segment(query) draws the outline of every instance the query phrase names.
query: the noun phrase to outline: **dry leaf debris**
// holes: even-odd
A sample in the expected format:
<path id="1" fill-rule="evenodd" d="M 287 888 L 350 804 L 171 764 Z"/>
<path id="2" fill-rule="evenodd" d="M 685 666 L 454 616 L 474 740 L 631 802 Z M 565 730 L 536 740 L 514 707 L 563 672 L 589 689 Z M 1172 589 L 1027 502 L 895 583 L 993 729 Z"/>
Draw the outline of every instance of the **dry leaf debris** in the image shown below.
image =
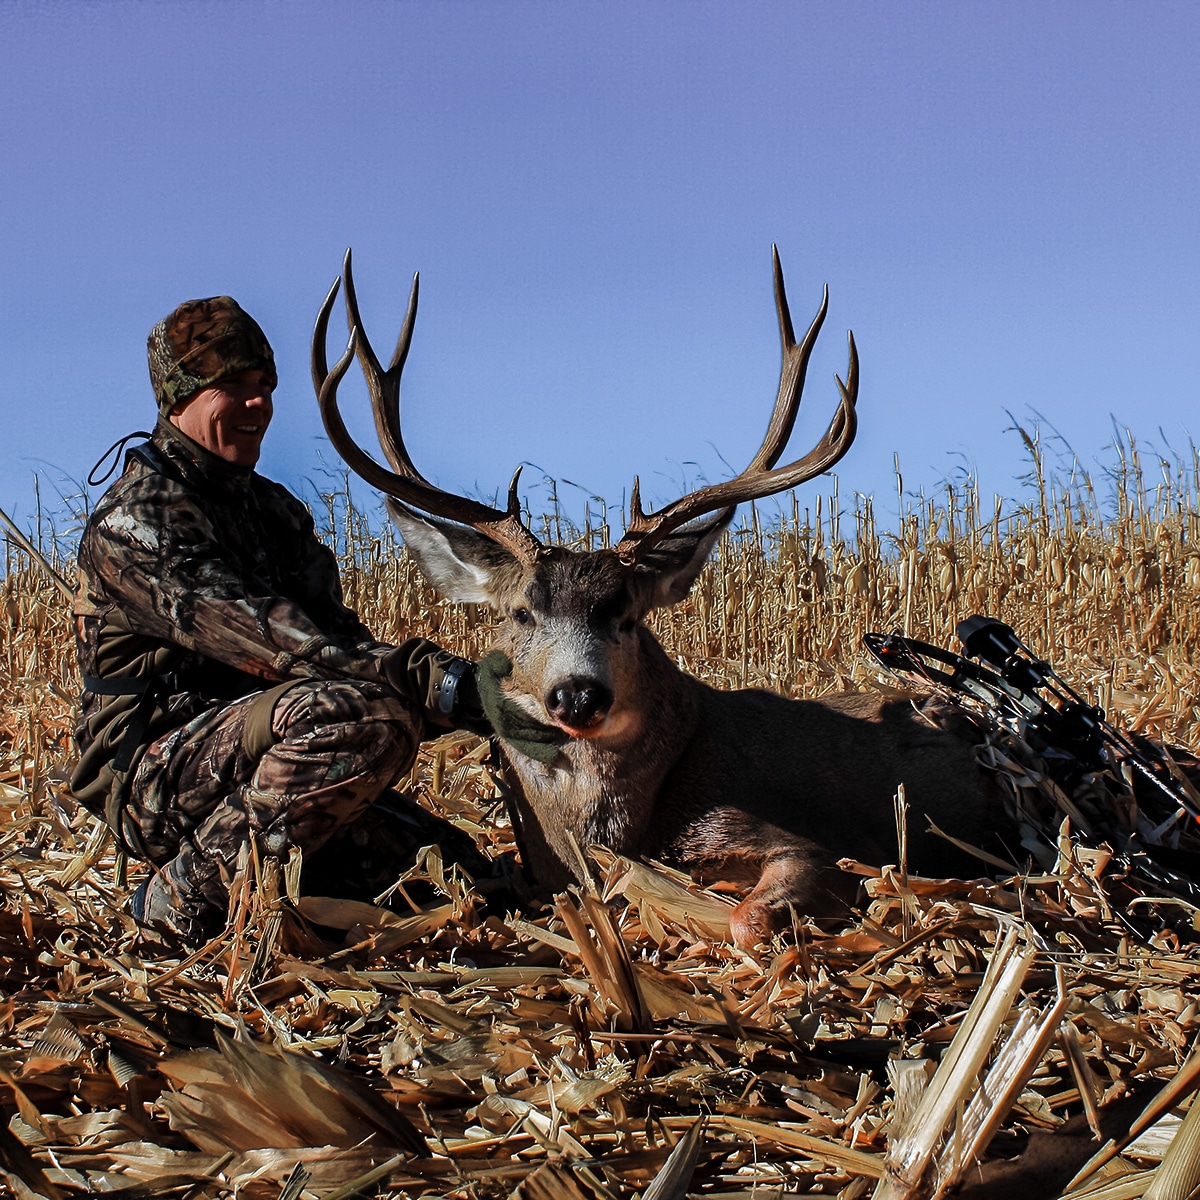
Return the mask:
<path id="1" fill-rule="evenodd" d="M 1095 873 L 1068 853 L 1047 874 L 935 882 L 849 862 L 865 884 L 859 919 L 833 931 L 798 922 L 794 936 L 750 954 L 727 942 L 730 898 L 663 866 L 591 850 L 591 883 L 521 912 L 489 900 L 431 847 L 384 905 L 295 895 L 296 863 L 274 874 L 247 858 L 225 936 L 187 958 L 147 958 L 124 903 L 140 867 L 123 879 L 93 820 L 47 782 L 40 801 L 15 784 L 9 792 L 1 852 L 0 1100 L 6 1115 L 0 1162 L 14 1189 L 51 1197 L 96 1193 L 321 1197 L 372 1188 L 388 1195 L 476 1197 L 751 1194 L 753 1188 L 842 1195 L 928 1196 L 980 1178 L 975 1160 L 1013 1156 L 1031 1134 L 1103 1117 L 1128 1096 L 1140 1111 L 1160 1089 L 1184 1081 L 1147 1129 L 1181 1117 L 1199 1075 L 1192 1055 L 1200 996 L 1195 949 L 1167 931 L 1141 944 L 1107 914 Z M 512 849 L 484 747 L 462 734 L 428 746 L 411 783 L 426 803 L 475 832 L 493 856 Z M 1149 1187 L 1166 1146 L 1141 1137 L 1137 1158 L 1115 1152 L 1075 1188 L 1080 1196 L 1123 1173 Z"/>

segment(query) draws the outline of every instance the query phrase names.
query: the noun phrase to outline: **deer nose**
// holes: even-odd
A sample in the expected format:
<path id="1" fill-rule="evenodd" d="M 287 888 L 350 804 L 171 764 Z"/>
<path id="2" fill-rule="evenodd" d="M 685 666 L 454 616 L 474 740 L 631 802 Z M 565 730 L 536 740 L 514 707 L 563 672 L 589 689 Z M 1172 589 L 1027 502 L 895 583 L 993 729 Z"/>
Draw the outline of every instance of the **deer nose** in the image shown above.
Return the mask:
<path id="1" fill-rule="evenodd" d="M 545 703 L 547 710 L 554 719 L 564 725 L 575 728 L 585 728 L 602 720 L 612 705 L 613 695 L 610 689 L 595 679 L 571 676 L 553 686 L 546 694 Z"/>

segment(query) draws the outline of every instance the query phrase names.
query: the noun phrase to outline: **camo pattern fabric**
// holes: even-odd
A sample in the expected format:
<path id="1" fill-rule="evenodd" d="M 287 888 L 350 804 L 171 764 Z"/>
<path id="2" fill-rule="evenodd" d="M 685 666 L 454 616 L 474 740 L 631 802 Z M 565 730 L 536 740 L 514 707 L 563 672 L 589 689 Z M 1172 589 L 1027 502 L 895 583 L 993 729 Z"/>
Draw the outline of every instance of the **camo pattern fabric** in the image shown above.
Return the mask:
<path id="1" fill-rule="evenodd" d="M 76 740 L 79 759 L 71 778 L 72 792 L 92 811 L 101 812 L 129 788 L 130 774 L 114 768 L 142 697 L 87 690 L 87 680 L 151 679 L 157 687 L 138 750 L 249 694 L 290 679 L 347 680 L 382 686 L 408 706 L 417 737 L 427 721 L 449 724 L 437 709 L 437 689 L 454 657 L 425 639 L 412 638 L 397 647 L 379 642 L 343 602 L 335 557 L 315 536 L 309 511 L 290 492 L 249 469 L 232 466 L 199 446 L 161 418 L 150 445 L 157 457 L 149 463 L 132 450 L 123 474 L 98 503 L 80 541 L 75 612 L 78 660 L 85 682 Z"/>
<path id="2" fill-rule="evenodd" d="M 253 836 L 262 853 L 283 856 L 294 845 L 309 855 L 321 847 L 334 831 L 358 818 L 388 784 L 411 767 L 422 728 L 413 708 L 383 686 L 345 681 L 295 684 L 275 700 L 269 725 L 274 744 L 258 757 L 248 747 L 248 723 L 256 698 L 213 709 L 151 744 L 138 766 L 124 816 L 129 840 L 139 843 L 158 870 L 146 892 L 144 919 L 150 925 L 166 926 L 194 945 L 221 929 L 226 917 L 229 887 L 242 846 Z"/>
<path id="3" fill-rule="evenodd" d="M 222 296 L 185 302 L 152 329 L 148 339 L 148 360 L 151 382 L 162 414 L 166 416 L 185 399 L 222 378 L 249 369 L 261 369 L 276 377 L 273 351 L 260 326 L 231 297 Z"/>

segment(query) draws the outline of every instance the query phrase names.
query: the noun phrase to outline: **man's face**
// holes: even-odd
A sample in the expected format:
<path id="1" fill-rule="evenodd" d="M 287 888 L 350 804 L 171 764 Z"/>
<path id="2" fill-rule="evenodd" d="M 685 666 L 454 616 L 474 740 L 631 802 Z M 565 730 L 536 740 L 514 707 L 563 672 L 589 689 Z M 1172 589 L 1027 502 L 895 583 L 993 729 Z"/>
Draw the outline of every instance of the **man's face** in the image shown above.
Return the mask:
<path id="1" fill-rule="evenodd" d="M 217 456 L 234 465 L 253 466 L 258 462 L 262 440 L 273 413 L 272 376 L 260 369 L 251 369 L 227 376 L 191 396 L 170 414 L 169 420 L 186 435 Z"/>

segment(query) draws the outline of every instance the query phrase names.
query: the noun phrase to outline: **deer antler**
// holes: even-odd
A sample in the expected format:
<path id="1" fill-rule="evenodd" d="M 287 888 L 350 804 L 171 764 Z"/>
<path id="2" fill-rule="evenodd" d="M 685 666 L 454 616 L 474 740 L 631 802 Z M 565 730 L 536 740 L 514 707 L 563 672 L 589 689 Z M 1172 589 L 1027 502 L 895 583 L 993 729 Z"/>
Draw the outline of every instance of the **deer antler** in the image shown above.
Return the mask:
<path id="1" fill-rule="evenodd" d="M 802 394 L 809 357 L 827 313 L 828 289 L 824 292 L 822 303 L 801 344 L 796 345 L 777 248 L 773 246 L 774 283 L 783 354 L 777 399 L 763 443 L 747 467 L 733 479 L 693 491 L 649 516 L 641 508 L 639 481 L 635 479 L 630 501 L 631 515 L 625 533 L 615 549 L 621 560 L 633 565 L 672 531 L 698 517 L 797 486 L 834 466 L 848 450 L 856 435 L 856 403 L 858 388 L 858 359 L 852 332 L 849 336 L 849 362 L 845 384 L 837 377 L 841 403 L 824 435 L 812 449 L 788 466 L 775 467 L 792 433 Z"/>
<path id="2" fill-rule="evenodd" d="M 473 527 L 514 554 L 523 566 L 530 566 L 544 550 L 540 542 L 521 520 L 517 486 L 521 468 L 513 474 L 504 511 L 440 489 L 425 479 L 412 463 L 401 433 L 399 405 L 400 379 L 411 341 L 417 311 L 419 277 L 414 277 L 406 314 L 391 363 L 384 371 L 362 327 L 353 283 L 351 253 L 348 249 L 344 261 L 345 299 L 350 338 L 346 349 L 331 371 L 327 364 L 326 348 L 328 321 L 342 281 L 336 279 L 318 313 L 312 341 L 312 376 L 325 428 L 336 450 L 356 474 L 381 491 L 423 512 Z M 347 430 L 337 404 L 336 391 L 356 354 L 366 379 L 379 441 L 392 470 L 383 467 L 358 446 Z"/>

